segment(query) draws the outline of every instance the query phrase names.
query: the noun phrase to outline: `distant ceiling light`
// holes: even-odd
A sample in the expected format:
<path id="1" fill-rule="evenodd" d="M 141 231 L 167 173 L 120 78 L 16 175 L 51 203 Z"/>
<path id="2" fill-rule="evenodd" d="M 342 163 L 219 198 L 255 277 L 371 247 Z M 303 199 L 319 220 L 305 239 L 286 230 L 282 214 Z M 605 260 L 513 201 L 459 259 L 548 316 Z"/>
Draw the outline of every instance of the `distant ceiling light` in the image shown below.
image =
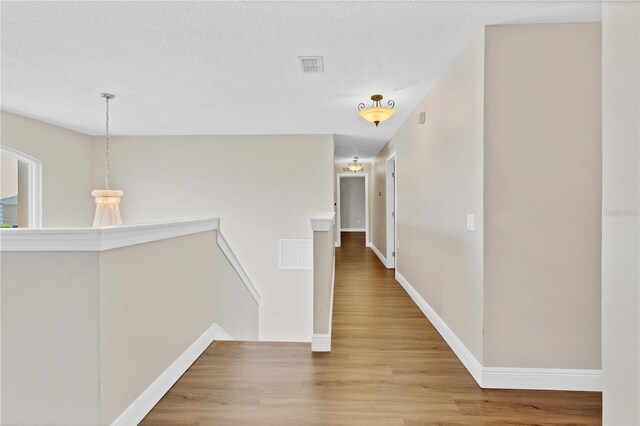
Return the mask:
<path id="1" fill-rule="evenodd" d="M 324 71 L 323 64 L 323 56 L 299 56 L 298 59 L 301 71 L 306 74 L 317 73 L 321 73 Z"/>
<path id="2" fill-rule="evenodd" d="M 105 122 L 106 138 L 105 189 L 93 190 L 91 195 L 95 197 L 96 209 L 93 227 L 122 225 L 120 212 L 119 205 L 123 192 L 119 190 L 114 190 L 109 188 L 109 101 L 115 97 L 113 94 L 105 93 L 99 93 L 106 101 L 106 118 Z"/>
<path id="3" fill-rule="evenodd" d="M 364 119 L 375 124 L 377 128 L 379 123 L 385 121 L 395 113 L 395 103 L 392 99 L 387 102 L 388 107 L 383 107 L 380 101 L 384 98 L 379 93 L 371 96 L 373 103 L 372 107 L 366 108 L 364 103 L 358 104 L 359 115 Z"/>
<path id="4" fill-rule="evenodd" d="M 348 169 L 353 172 L 358 172 L 362 170 L 363 169 L 363 165 L 362 164 L 358 162 L 359 157 L 354 157 L 354 158 L 353 162 L 349 163 L 348 164 Z"/>

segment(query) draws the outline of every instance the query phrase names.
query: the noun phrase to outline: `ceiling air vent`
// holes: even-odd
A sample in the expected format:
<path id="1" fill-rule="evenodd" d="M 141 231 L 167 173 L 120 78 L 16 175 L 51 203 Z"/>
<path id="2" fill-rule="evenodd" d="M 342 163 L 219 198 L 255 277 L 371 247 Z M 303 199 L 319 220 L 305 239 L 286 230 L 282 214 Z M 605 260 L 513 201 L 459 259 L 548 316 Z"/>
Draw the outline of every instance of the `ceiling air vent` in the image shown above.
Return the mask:
<path id="1" fill-rule="evenodd" d="M 300 66 L 301 71 L 306 74 L 317 73 L 321 73 L 324 71 L 323 64 L 323 56 L 299 56 L 298 59 Z"/>

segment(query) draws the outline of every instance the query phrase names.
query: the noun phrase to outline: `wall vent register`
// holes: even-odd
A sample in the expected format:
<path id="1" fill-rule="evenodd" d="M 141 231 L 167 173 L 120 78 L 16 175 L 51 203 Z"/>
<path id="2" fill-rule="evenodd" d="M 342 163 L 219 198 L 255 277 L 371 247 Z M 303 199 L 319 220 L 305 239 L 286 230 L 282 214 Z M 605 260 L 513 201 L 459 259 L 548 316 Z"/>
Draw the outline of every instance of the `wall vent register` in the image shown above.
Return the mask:
<path id="1" fill-rule="evenodd" d="M 279 239 L 279 269 L 313 269 L 313 239 Z"/>
<path id="2" fill-rule="evenodd" d="M 323 56 L 299 56 L 298 59 L 301 71 L 306 74 L 318 73 L 322 73 L 324 71 L 323 64 Z"/>

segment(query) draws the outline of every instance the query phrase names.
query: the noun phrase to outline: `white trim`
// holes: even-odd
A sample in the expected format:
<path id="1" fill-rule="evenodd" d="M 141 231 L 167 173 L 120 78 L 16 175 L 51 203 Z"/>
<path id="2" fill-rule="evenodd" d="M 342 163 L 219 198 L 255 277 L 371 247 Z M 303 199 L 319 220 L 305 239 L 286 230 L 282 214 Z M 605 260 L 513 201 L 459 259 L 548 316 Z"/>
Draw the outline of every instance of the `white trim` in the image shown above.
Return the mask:
<path id="1" fill-rule="evenodd" d="M 475 380 L 482 388 L 501 389 L 546 390 L 591 391 L 602 391 L 602 370 L 565 369 L 483 367 L 480 363 L 442 319 L 396 269 L 395 278 L 405 290 L 451 348 Z"/>
<path id="2" fill-rule="evenodd" d="M 219 229 L 219 218 L 205 218 L 119 226 L 113 227 L 81 228 L 13 228 L 0 230 L 1 242 L 1 251 L 102 251 L 181 236 Z"/>
<path id="3" fill-rule="evenodd" d="M 559 390 L 570 391 L 602 391 L 602 370 L 566 369 L 520 368 L 484 367 L 482 373 L 482 388 L 507 389 Z"/>
<path id="4" fill-rule="evenodd" d="M 395 274 L 396 279 L 409 295 L 427 318 L 441 335 L 470 373 L 477 383 L 481 386 L 482 365 L 455 334 L 414 288 L 408 282 L 396 269 Z"/>
<path id="5" fill-rule="evenodd" d="M 369 222 L 369 180 L 367 172 L 357 172 L 355 173 L 337 173 L 336 188 L 336 221 L 339 232 L 336 232 L 336 243 L 338 248 L 341 244 L 341 237 L 340 232 L 365 232 L 365 244 L 370 243 Z M 359 177 L 365 177 L 365 225 L 364 229 L 360 228 L 341 228 L 341 222 L 340 213 L 341 209 L 340 184 L 341 178 L 356 178 Z"/>
<path id="6" fill-rule="evenodd" d="M 331 334 L 313 334 L 312 337 L 311 347 L 312 352 L 331 352 Z"/>
<path id="7" fill-rule="evenodd" d="M 377 256 L 386 268 L 390 268 L 390 267 L 387 263 L 387 259 L 382 254 L 376 246 L 372 243 L 369 245 L 372 250 Z"/>
<path id="8" fill-rule="evenodd" d="M 206 218 L 119 226 L 113 227 L 81 228 L 22 228 L 0 229 L 1 242 L 0 247 L 2 252 L 9 251 L 102 251 L 155 241 L 219 229 L 219 218 Z"/>
<path id="9" fill-rule="evenodd" d="M 385 225 L 387 262 L 386 264 L 387 268 L 395 268 L 396 264 L 396 256 L 391 255 L 396 252 L 397 230 L 397 218 L 398 214 L 397 209 L 397 159 L 396 150 L 386 157 L 385 162 L 385 188 L 386 194 L 385 201 L 386 223 Z M 394 162 L 394 169 L 395 177 L 391 178 L 390 166 L 389 164 L 392 159 Z M 394 197 L 393 202 L 392 206 L 389 199 L 389 194 L 392 190 Z M 390 238 L 390 229 L 393 229 L 393 238 Z M 392 217 L 394 213 L 396 217 Z"/>
<path id="10" fill-rule="evenodd" d="M 330 352 L 331 350 L 332 321 L 333 307 L 334 292 L 335 280 L 335 255 L 333 262 L 332 278 L 330 295 L 329 314 L 328 334 L 312 334 L 312 352 Z"/>
<path id="11" fill-rule="evenodd" d="M 217 337 L 218 334 L 228 335 L 224 330 L 214 323 L 190 346 L 156 379 L 115 419 L 112 425 L 138 425 L 142 420 L 195 361 Z"/>
<path id="12" fill-rule="evenodd" d="M 214 323 L 212 327 L 213 328 L 212 333 L 213 331 L 213 340 L 216 341 L 216 340 L 223 341 L 229 341 L 234 340 L 225 330 L 216 323 Z"/>
<path id="13" fill-rule="evenodd" d="M 233 267 L 252 296 L 258 305 L 261 301 L 261 297 L 259 293 L 252 283 L 252 282 L 242 266 L 235 255 L 233 251 L 218 228 L 217 237 L 217 243 L 219 247 Z"/>
<path id="14" fill-rule="evenodd" d="M 333 304 L 334 297 L 335 275 L 335 254 L 334 254 L 332 270 L 332 275 L 331 288 L 330 295 L 329 316 L 329 321 L 328 330 L 329 337 L 331 337 L 332 331 L 332 326 Z"/>
<path id="15" fill-rule="evenodd" d="M 218 231 L 216 239 L 218 245 L 240 277 L 244 284 L 255 300 L 259 305 L 261 297 L 222 234 L 219 229 L 220 218 L 199 219 L 183 220 L 111 227 L 85 228 L 13 228 L 0 230 L 0 248 L 1 252 L 16 251 L 103 251 L 108 250 L 214 230 Z"/>
<path id="16" fill-rule="evenodd" d="M 335 242 L 334 245 L 337 249 L 338 248 L 342 246 L 341 245 L 339 242 Z"/>
<path id="17" fill-rule="evenodd" d="M 42 165 L 41 161 L 24 153 L 0 144 L 0 154 L 8 156 L 28 164 L 28 228 L 42 228 Z"/>
<path id="18" fill-rule="evenodd" d="M 325 213 L 322 213 L 315 216 L 310 219 L 311 223 L 312 231 L 330 231 L 331 227 L 335 222 L 335 218 L 336 214 L 335 212 L 329 212 Z"/>

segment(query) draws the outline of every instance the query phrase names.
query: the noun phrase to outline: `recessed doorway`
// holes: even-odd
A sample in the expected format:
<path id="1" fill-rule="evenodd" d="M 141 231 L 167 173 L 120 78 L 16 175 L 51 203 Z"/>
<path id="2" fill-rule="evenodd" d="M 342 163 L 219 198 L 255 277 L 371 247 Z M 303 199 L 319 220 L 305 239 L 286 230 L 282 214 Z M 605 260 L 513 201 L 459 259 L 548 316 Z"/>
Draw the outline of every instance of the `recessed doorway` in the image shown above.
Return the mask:
<path id="1" fill-rule="evenodd" d="M 337 210 L 336 214 L 337 218 L 336 222 L 337 226 L 337 246 L 341 245 L 341 232 L 361 232 L 365 233 L 365 245 L 369 240 L 369 217 L 368 212 L 369 208 L 368 191 L 368 173 L 339 173 L 337 181 Z"/>

